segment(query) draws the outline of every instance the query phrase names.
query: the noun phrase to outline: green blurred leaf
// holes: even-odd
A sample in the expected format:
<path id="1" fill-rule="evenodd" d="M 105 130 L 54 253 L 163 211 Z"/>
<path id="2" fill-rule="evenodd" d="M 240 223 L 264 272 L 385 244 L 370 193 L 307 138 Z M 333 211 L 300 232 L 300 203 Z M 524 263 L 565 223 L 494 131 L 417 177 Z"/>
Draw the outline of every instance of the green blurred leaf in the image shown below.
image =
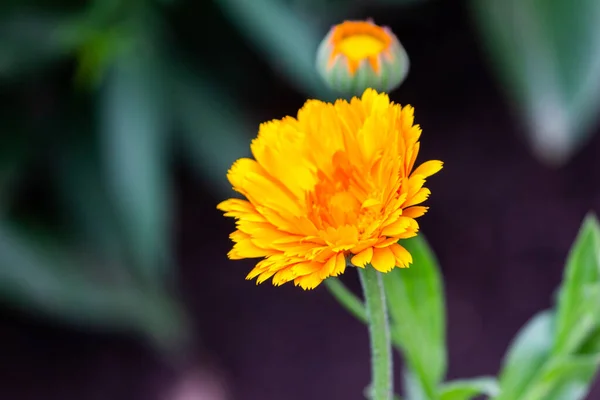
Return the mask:
<path id="1" fill-rule="evenodd" d="M 429 0 L 369 0 L 368 2 L 365 0 L 361 0 L 363 1 L 359 1 L 360 3 L 375 4 L 387 6 L 387 5 L 406 6 L 411 6 L 416 4 L 423 3 L 427 2 Z"/>
<path id="2" fill-rule="evenodd" d="M 208 78 L 198 78 L 184 70 L 176 70 L 172 72 L 173 79 L 175 112 L 181 135 L 182 146 L 186 154 L 198 171 L 208 178 L 213 187 L 223 196 L 230 196 L 233 192 L 231 186 L 226 179 L 227 172 L 233 162 L 239 158 L 250 156 L 249 144 L 250 138 L 256 135 L 259 126 L 252 126 L 234 100 L 228 98 L 213 85 Z"/>
<path id="3" fill-rule="evenodd" d="M 286 4 L 277 0 L 254 0 L 250 2 L 246 0 L 217 0 L 216 2 L 231 20 L 254 44 L 257 49 L 265 56 L 273 67 L 285 74 L 291 84 L 295 85 L 296 89 L 307 95 L 324 100 L 331 100 L 336 98 L 335 94 L 327 88 L 318 75 L 315 68 L 316 53 L 318 45 L 325 36 L 329 27 L 316 27 L 313 22 L 295 12 Z"/>
<path id="4" fill-rule="evenodd" d="M 414 262 L 409 269 L 403 269 L 397 268 L 384 275 L 384 283 L 388 300 L 393 335 L 397 335 L 402 346 L 407 361 L 412 371 L 416 374 L 424 392 L 430 398 L 435 397 L 436 388 L 445 375 L 447 362 L 445 339 L 445 315 L 443 287 L 437 262 L 433 253 L 422 234 L 416 237 L 399 242 L 412 254 Z"/>
<path id="5" fill-rule="evenodd" d="M 590 214 L 584 222 L 568 258 L 563 282 L 560 289 L 556 315 L 550 312 L 546 312 L 534 318 L 521 332 L 509 352 L 500 379 L 502 394 L 496 399 L 507 400 L 517 398 L 527 400 L 583 399 L 599 364 L 600 354 L 594 352 L 598 347 L 598 329 L 600 325 L 600 293 L 599 270 L 600 232 L 597 220 Z"/>
<path id="6" fill-rule="evenodd" d="M 556 339 L 553 354 L 562 355 L 569 354 L 579 347 L 592 330 L 600 326 L 600 227 L 596 218 L 590 214 L 585 219 L 567 259 L 564 279 L 559 294 L 556 321 L 557 326 Z"/>
<path id="7" fill-rule="evenodd" d="M 68 138 L 58 151 L 54 165 L 58 191 L 70 223 L 76 232 L 81 244 L 88 244 L 106 257 L 119 260 L 127 260 L 126 242 L 116 209 L 107 191 L 107 182 L 103 179 L 102 166 L 100 159 L 100 150 L 96 141 L 89 135 L 76 134 L 77 136 Z M 113 265 L 124 268 L 124 274 L 132 275 L 122 263 Z"/>
<path id="8" fill-rule="evenodd" d="M 363 302 L 342 283 L 339 278 L 332 277 L 325 280 L 324 283 L 330 292 L 342 306 L 363 323 L 367 323 L 367 316 L 365 307 Z"/>
<path id="9" fill-rule="evenodd" d="M 100 84 L 104 75 L 118 56 L 124 52 L 130 50 L 133 45 L 126 31 L 118 27 L 112 27 L 96 32 L 89 32 L 90 37 L 80 46 L 78 52 L 78 65 L 75 79 L 81 86 L 90 86 L 94 87 Z"/>
<path id="10" fill-rule="evenodd" d="M 0 218 L 1 218 L 13 200 L 19 176 L 24 172 L 25 166 L 31 157 L 31 149 L 26 138 L 19 134 L 9 134 L 4 136 L 0 145 Z"/>
<path id="11" fill-rule="evenodd" d="M 469 400 L 479 395 L 496 396 L 499 394 L 499 385 L 495 378 L 491 377 L 480 377 L 471 379 L 457 380 L 443 384 L 440 390 L 440 400 Z"/>
<path id="12" fill-rule="evenodd" d="M 555 360 L 546 367 L 543 372 L 532 387 L 523 398 L 525 400 L 577 400 L 584 399 L 588 392 L 592 380 L 600 364 L 600 355 L 592 356 L 571 356 Z"/>
<path id="13" fill-rule="evenodd" d="M 407 400 L 431 400 L 438 399 L 437 393 L 433 392 L 429 394 L 425 392 L 425 389 L 422 381 L 417 377 L 413 371 L 410 366 L 405 365 L 402 374 L 404 390 L 404 394 Z"/>
<path id="14" fill-rule="evenodd" d="M 67 17 L 38 12 L 23 12 L 21 13 L 11 13 L 0 17 L 0 79 L 19 77 L 26 73 L 45 67 L 48 63 L 56 61 L 69 54 L 75 48 L 72 43 L 65 41 L 60 28 L 71 21 Z"/>
<path id="15" fill-rule="evenodd" d="M 577 354 L 586 355 L 600 354 L 600 327 L 596 327 L 588 336 L 586 340 L 582 344 L 580 348 L 578 349 Z"/>
<path id="16" fill-rule="evenodd" d="M 492 66 L 510 98 L 515 100 L 528 128 L 528 135 L 534 152 L 541 160 L 555 164 L 564 163 L 586 142 L 598 121 L 597 116 L 600 104 L 600 47 L 600 3 L 596 0 L 535 0 L 531 1 L 513 0 L 472 0 L 475 21 L 489 54 Z"/>
<path id="17" fill-rule="evenodd" d="M 161 345 L 172 346 L 184 338 L 186 333 L 182 313 L 178 306 L 164 293 L 154 290 L 147 291 L 123 281 L 116 280 L 105 271 L 88 252 L 79 252 L 53 242 L 44 241 L 10 225 L 5 221 L 0 221 L 0 299 L 18 308 L 31 313 L 40 313 L 45 316 L 63 320 L 72 324 L 106 330 L 137 330 L 149 335 Z"/>
<path id="18" fill-rule="evenodd" d="M 167 92 L 164 86 L 166 80 L 156 45 L 147 41 L 145 36 L 140 36 L 133 49 L 117 58 L 108 75 L 100 97 L 100 119 L 103 159 L 110 190 L 127 234 L 130 249 L 140 273 L 146 280 L 157 281 L 165 274 L 163 268 L 170 263 L 169 245 L 170 215 L 170 189 L 168 175 L 168 157 L 171 110 Z"/>
<path id="19" fill-rule="evenodd" d="M 524 399 L 522 396 L 530 384 L 547 361 L 549 357 L 553 342 L 553 332 L 554 316 L 551 311 L 545 311 L 537 314 L 520 330 L 510 347 L 504 362 L 499 378 L 501 393 L 495 400 L 505 400 Z"/>

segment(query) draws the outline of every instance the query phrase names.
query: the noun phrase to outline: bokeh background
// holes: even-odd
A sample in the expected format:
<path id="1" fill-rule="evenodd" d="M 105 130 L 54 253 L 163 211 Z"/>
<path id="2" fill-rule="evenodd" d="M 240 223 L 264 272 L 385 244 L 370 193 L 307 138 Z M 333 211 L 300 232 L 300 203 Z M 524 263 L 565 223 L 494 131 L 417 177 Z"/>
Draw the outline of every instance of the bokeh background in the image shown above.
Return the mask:
<path id="1" fill-rule="evenodd" d="M 596 134 L 600 89 L 600 2 L 593 0 L 370 0 L 51 0 L 3 0 L 0 4 L 0 399 L 225 400 L 359 399 L 370 378 L 367 329 L 343 310 L 323 287 L 307 293 L 291 285 L 275 288 L 243 280 L 252 262 L 226 260 L 233 221 L 223 218 L 214 206 L 232 193 L 224 175 L 233 160 L 249 154 L 249 144 L 260 122 L 295 113 L 308 97 L 333 100 L 313 69 L 316 47 L 331 25 L 346 19 L 369 19 L 392 28 L 409 53 L 411 68 L 406 82 L 391 96 L 394 101 L 416 106 L 416 120 L 423 128 L 421 159 L 442 159 L 446 168 L 431 181 L 430 209 L 421 226 L 439 259 L 445 281 L 448 315 L 449 379 L 496 373 L 511 338 L 534 313 L 550 306 L 562 274 L 563 263 L 585 213 L 600 207 L 600 140 Z M 350 270 L 342 280 L 358 290 L 357 276 Z M 589 398 L 600 398 L 598 387 Z"/>

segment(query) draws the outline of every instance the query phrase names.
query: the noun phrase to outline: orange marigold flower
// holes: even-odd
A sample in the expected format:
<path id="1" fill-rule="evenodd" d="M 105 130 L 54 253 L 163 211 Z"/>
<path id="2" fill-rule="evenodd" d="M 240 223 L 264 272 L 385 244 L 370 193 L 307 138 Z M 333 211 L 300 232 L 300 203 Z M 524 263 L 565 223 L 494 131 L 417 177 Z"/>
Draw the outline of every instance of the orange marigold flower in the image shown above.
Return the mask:
<path id="1" fill-rule="evenodd" d="M 427 178 L 442 169 L 442 161 L 428 161 L 412 170 L 419 150 L 420 127 L 413 124 L 413 107 L 391 103 L 388 96 L 367 88 L 361 98 L 353 98 L 350 102 L 339 100 L 333 104 L 309 99 L 298 113 L 297 118 L 289 117 L 261 124 L 257 138 L 250 145 L 255 159 L 243 158 L 236 161 L 228 172 L 228 178 L 234 189 L 248 199 L 228 199 L 217 206 L 225 215 L 237 219 L 237 230 L 230 235 L 235 244 L 228 255 L 230 259 L 263 258 L 248 275 L 247 279 L 257 278 L 258 284 L 272 277 L 273 285 L 279 285 L 291 281 L 305 289 L 313 289 L 328 277 L 343 273 L 349 260 L 352 265 L 362 268 L 369 264 L 379 271 L 388 272 L 396 266 L 407 267 L 412 261 L 411 254 L 397 242 L 416 235 L 419 228 L 416 219 L 424 214 L 428 208 L 419 205 L 428 198 L 430 191 L 423 186 Z"/>

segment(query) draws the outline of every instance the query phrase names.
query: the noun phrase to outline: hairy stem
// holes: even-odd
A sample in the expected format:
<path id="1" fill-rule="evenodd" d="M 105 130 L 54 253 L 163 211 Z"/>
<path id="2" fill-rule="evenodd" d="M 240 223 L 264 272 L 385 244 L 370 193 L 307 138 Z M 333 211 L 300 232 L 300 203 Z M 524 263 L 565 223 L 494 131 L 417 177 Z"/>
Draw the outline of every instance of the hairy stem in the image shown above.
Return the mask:
<path id="1" fill-rule="evenodd" d="M 358 270 L 364 296 L 369 330 L 371 353 L 372 381 L 371 385 L 372 395 L 372 400 L 392 400 L 393 396 L 392 366 L 392 354 L 389 324 L 384 286 L 382 280 L 381 274 L 370 265 L 365 266 L 367 267 Z"/>

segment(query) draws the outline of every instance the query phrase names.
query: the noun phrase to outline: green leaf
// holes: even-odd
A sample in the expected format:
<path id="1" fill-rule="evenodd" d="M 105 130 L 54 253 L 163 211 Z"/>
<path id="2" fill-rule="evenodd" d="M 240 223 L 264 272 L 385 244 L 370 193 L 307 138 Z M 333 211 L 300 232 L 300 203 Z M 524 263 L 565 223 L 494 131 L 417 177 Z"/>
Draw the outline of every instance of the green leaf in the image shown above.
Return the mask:
<path id="1" fill-rule="evenodd" d="M 498 383 L 494 377 L 479 377 L 470 379 L 456 380 L 443 384 L 440 391 L 440 400 L 468 400 L 480 395 L 485 395 L 493 397 L 498 395 L 500 390 Z"/>
<path id="2" fill-rule="evenodd" d="M 582 344 L 580 348 L 578 349 L 577 354 L 586 355 L 600 354 L 600 327 L 596 327 L 588 336 L 586 340 Z"/>
<path id="3" fill-rule="evenodd" d="M 519 332 L 510 347 L 502 367 L 499 378 L 501 393 L 495 400 L 505 400 L 524 399 L 522 396 L 530 384 L 535 378 L 537 373 L 541 370 L 548 359 L 552 348 L 554 332 L 553 333 L 554 316 L 551 311 L 544 311 L 533 317 Z"/>
<path id="4" fill-rule="evenodd" d="M 127 260 L 127 254 L 126 237 L 123 233 L 123 228 L 120 223 L 117 212 L 111 199 L 107 192 L 107 182 L 103 180 L 102 167 L 99 151 L 97 144 L 90 136 L 78 133 L 70 136 L 57 151 L 54 167 L 58 193 L 70 225 L 79 239 L 81 244 L 85 244 L 107 257 L 120 260 Z M 120 267 L 128 269 L 124 263 L 113 263 L 113 268 Z M 127 276 L 132 274 L 128 271 L 124 272 Z"/>
<path id="5" fill-rule="evenodd" d="M 134 263 L 143 278 L 152 281 L 157 281 L 165 274 L 163 268 L 170 263 L 169 247 L 170 205 L 171 197 L 168 174 L 168 152 L 171 111 L 166 89 L 162 86 L 166 80 L 155 44 L 146 41 L 147 37 L 140 34 L 136 47 L 118 57 L 108 75 L 100 97 L 102 155 L 110 192 L 126 232 Z"/>
<path id="6" fill-rule="evenodd" d="M 130 46 L 133 46 L 128 35 L 127 31 L 119 27 L 105 28 L 97 32 L 92 31 L 88 33 L 89 37 L 79 48 L 78 53 L 78 65 L 75 79 L 77 83 L 83 87 L 95 87 L 101 83 L 104 75 L 118 56 L 124 51 L 131 51 Z"/>
<path id="7" fill-rule="evenodd" d="M 414 372 L 426 395 L 430 398 L 435 395 L 437 385 L 441 382 L 446 372 L 447 360 L 445 340 L 445 316 L 443 288 L 438 265 L 433 253 L 422 234 L 416 237 L 399 242 L 412 254 L 414 262 L 409 269 L 396 268 L 389 273 L 383 275 L 389 306 L 392 334 L 397 336 L 403 349 L 405 357 L 410 368 Z"/>
<path id="8" fill-rule="evenodd" d="M 226 175 L 233 162 L 239 158 L 250 156 L 249 144 L 250 138 L 256 135 L 259 125 L 253 126 L 232 99 L 229 99 L 212 84 L 209 78 L 198 78 L 183 70 L 174 70 L 171 75 L 175 78 L 173 82 L 176 114 L 183 149 L 194 167 L 206 177 L 215 189 L 223 196 L 230 196 L 233 192 L 231 186 L 227 180 Z"/>
<path id="9" fill-rule="evenodd" d="M 437 393 L 431 392 L 433 393 L 426 393 L 422 380 L 416 376 L 414 372 L 409 365 L 405 367 L 402 373 L 404 392 L 405 397 L 410 400 L 432 400 L 438 398 Z"/>
<path id="10" fill-rule="evenodd" d="M 541 375 L 523 398 L 525 400 L 575 400 L 584 399 L 587 394 L 592 380 L 600 364 L 600 355 L 597 354 L 592 356 L 570 356 L 554 360 L 546 367 Z"/>
<path id="11" fill-rule="evenodd" d="M 338 301 L 341 305 L 359 320 L 365 324 L 367 321 L 367 316 L 365 307 L 362 301 L 341 282 L 339 278 L 332 277 L 325 280 L 324 283 L 330 292 Z"/>
<path id="12" fill-rule="evenodd" d="M 186 330 L 181 309 L 164 293 L 155 289 L 149 290 L 133 286 L 125 280 L 112 276 L 87 252 L 82 252 L 54 242 L 43 241 L 21 229 L 16 228 L 5 221 L 0 221 L 0 299 L 12 306 L 27 312 L 61 320 L 79 326 L 91 327 L 100 330 L 120 331 L 137 330 L 152 337 L 159 345 L 172 347 L 185 338 Z"/>
<path id="13" fill-rule="evenodd" d="M 600 76 L 597 72 L 600 68 L 600 2 L 593 0 L 581 0 L 574 3 L 570 0 L 535 0 L 531 1 L 513 0 L 472 0 L 474 18 L 490 57 L 490 63 L 511 100 L 516 105 L 526 124 L 528 136 L 534 153 L 543 161 L 554 164 L 564 164 L 590 137 L 598 121 L 597 116 L 600 104 Z"/>
<path id="14" fill-rule="evenodd" d="M 18 181 L 26 166 L 31 156 L 32 151 L 28 141 L 22 134 L 17 133 L 15 134 L 9 134 L 5 136 L 0 144 L 0 219 L 6 211 L 11 203 L 12 203 Z"/>
<path id="15" fill-rule="evenodd" d="M 315 69 L 316 52 L 319 44 L 326 34 L 328 27 L 321 27 L 313 26 L 312 21 L 304 18 L 284 3 L 277 0 L 254 0 L 250 3 L 246 0 L 218 0 L 217 3 L 229 18 L 253 43 L 257 49 L 266 57 L 273 67 L 279 68 L 298 90 L 308 95 L 324 100 L 336 99 L 334 93 L 327 89 Z"/>
<path id="16" fill-rule="evenodd" d="M 556 342 L 554 348 L 554 353 L 560 355 L 569 354 L 579 347 L 592 330 L 600 326 L 600 227 L 596 218 L 590 214 L 585 219 L 567 259 L 564 279 L 559 293 L 556 320 Z"/>
<path id="17" fill-rule="evenodd" d="M 429 0 L 373 0 L 372 3 L 385 6 L 389 5 L 402 6 L 402 7 L 407 6 L 411 6 L 422 3 L 425 3 Z"/>
<path id="18" fill-rule="evenodd" d="M 64 40 L 61 28 L 70 21 L 66 17 L 40 12 L 29 12 L 25 13 L 11 13 L 0 18 L 0 68 L 0 79 L 20 77 L 25 73 L 35 71 L 66 56 L 75 49 L 74 44 Z"/>

